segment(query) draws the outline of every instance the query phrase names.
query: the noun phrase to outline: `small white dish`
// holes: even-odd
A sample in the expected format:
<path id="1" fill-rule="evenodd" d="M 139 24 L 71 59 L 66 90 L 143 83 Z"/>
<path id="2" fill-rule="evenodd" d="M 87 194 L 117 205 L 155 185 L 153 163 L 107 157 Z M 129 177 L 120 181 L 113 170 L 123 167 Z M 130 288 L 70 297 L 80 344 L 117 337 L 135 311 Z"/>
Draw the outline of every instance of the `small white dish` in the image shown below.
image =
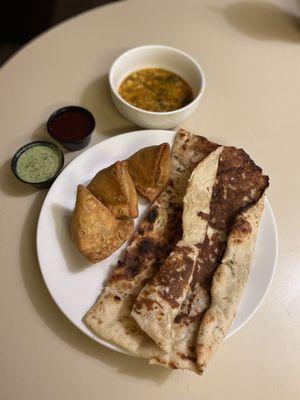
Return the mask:
<path id="1" fill-rule="evenodd" d="M 205 88 L 205 79 L 203 71 L 198 63 L 192 57 L 180 50 L 174 48 L 161 45 L 147 45 L 134 48 L 122 54 L 112 65 L 109 75 L 109 81 L 111 92 L 113 102 L 120 113 L 128 120 L 141 127 L 148 128 L 168 129 L 178 126 L 195 111 L 199 104 Z M 124 78 L 131 73 L 140 69 L 153 67 L 165 69 L 175 73 L 181 77 L 189 84 L 192 89 L 194 98 L 192 102 L 180 109 L 168 112 L 153 112 L 140 109 L 130 104 L 122 98 L 118 92 L 119 87 Z"/>
<path id="2" fill-rule="evenodd" d="M 90 331 L 82 321 L 83 316 L 94 303 L 102 290 L 107 278 L 126 248 L 126 243 L 108 258 L 96 264 L 90 264 L 79 253 L 71 239 L 69 228 L 71 214 L 75 204 L 77 184 L 88 184 L 95 173 L 118 160 L 124 160 L 143 147 L 157 145 L 166 142 L 173 144 L 175 132 L 159 130 L 150 130 L 122 134 L 92 146 L 81 154 L 66 167 L 54 182 L 45 199 L 39 218 L 37 233 L 37 253 L 42 274 L 49 291 L 56 304 L 69 320 L 83 332 L 97 342 L 111 349 L 125 353 L 126 351 L 98 337 Z M 229 337 L 239 330 L 253 315 L 261 304 L 270 286 L 275 269 L 277 256 L 277 234 L 275 222 L 269 202 L 265 198 L 265 209 L 260 224 L 254 259 L 250 272 L 246 288 L 233 323 L 227 335 Z M 147 206 L 144 202 L 139 204 L 139 218 L 134 221 L 137 226 Z"/>

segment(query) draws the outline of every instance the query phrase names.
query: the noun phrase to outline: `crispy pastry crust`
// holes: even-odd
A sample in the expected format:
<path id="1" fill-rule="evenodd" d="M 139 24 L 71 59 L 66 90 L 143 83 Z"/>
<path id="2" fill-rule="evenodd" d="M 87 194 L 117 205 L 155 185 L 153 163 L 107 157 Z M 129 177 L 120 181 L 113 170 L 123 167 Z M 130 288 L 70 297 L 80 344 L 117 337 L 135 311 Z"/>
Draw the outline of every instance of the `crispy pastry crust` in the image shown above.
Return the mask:
<path id="1" fill-rule="evenodd" d="M 79 185 L 77 191 L 76 205 L 71 220 L 71 235 L 80 253 L 91 262 L 95 263 L 108 257 L 126 241 L 132 234 L 134 225 L 132 220 L 117 220 L 110 210 L 91 194 L 85 186 Z"/>
<path id="2" fill-rule="evenodd" d="M 162 145 L 146 147 L 133 154 L 127 161 L 128 169 L 136 188 L 140 195 L 153 202 L 158 195 L 159 195 L 166 185 L 169 179 L 170 173 L 170 147 L 168 143 L 163 143 Z"/>
<path id="3" fill-rule="evenodd" d="M 125 161 L 118 161 L 114 164 L 98 172 L 87 187 L 95 197 L 101 201 L 117 218 L 134 218 L 138 216 L 138 207 L 137 196 L 133 181 L 127 169 L 127 165 Z"/>

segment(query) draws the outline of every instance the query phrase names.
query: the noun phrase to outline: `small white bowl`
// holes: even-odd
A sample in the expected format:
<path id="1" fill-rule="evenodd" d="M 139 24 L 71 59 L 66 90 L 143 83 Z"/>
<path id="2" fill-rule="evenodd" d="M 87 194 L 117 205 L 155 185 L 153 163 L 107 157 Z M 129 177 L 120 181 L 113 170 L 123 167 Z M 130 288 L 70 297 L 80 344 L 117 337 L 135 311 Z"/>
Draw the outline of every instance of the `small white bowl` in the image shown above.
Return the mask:
<path id="1" fill-rule="evenodd" d="M 147 45 L 134 48 L 122 54 L 112 65 L 109 75 L 109 81 L 113 102 L 120 113 L 128 120 L 141 127 L 166 129 L 173 128 L 179 125 L 195 111 L 203 94 L 205 87 L 205 79 L 203 71 L 197 62 L 191 57 L 185 53 L 177 49 L 161 45 Z M 119 87 L 124 78 L 134 71 L 144 68 L 152 68 L 154 67 L 169 70 L 175 73 L 184 79 L 189 84 L 193 91 L 194 100 L 186 106 L 174 111 L 166 112 L 153 112 L 140 109 L 130 104 L 121 97 L 118 92 Z"/>

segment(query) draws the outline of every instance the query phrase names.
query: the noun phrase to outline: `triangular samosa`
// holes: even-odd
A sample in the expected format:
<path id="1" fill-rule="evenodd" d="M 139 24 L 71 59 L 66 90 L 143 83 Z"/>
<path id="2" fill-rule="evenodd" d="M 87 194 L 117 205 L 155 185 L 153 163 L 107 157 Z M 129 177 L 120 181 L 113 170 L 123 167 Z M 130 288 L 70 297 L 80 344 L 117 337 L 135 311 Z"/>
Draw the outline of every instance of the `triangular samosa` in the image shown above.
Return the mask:
<path id="1" fill-rule="evenodd" d="M 170 145 L 164 142 L 162 145 L 146 147 L 133 154 L 127 161 L 128 169 L 136 188 L 140 195 L 153 202 L 158 195 L 159 195 L 166 185 L 169 179 L 170 173 Z"/>
<path id="2" fill-rule="evenodd" d="M 118 161 L 114 164 L 98 172 L 87 187 L 95 197 L 101 201 L 117 218 L 128 218 L 126 217 L 134 218 L 138 216 L 138 209 L 137 196 L 133 181 L 127 170 L 126 162 Z"/>
<path id="3" fill-rule="evenodd" d="M 78 185 L 77 192 L 76 205 L 72 216 L 71 225 L 71 231 L 72 237 L 80 253 L 91 262 L 95 263 L 108 257 L 124 243 L 131 235 L 133 231 L 134 224 L 132 219 L 118 220 L 107 207 L 103 204 L 95 197 L 89 191 L 84 185 Z"/>

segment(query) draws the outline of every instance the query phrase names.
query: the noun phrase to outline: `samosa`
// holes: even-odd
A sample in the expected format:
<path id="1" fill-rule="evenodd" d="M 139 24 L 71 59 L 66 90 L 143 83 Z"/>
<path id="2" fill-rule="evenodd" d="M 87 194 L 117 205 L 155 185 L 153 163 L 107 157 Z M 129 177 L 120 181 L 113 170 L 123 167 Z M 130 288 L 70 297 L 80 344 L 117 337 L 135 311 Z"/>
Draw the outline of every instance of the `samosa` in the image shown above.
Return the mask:
<path id="1" fill-rule="evenodd" d="M 138 210 L 137 195 L 133 181 L 126 167 L 126 162 L 122 161 L 118 161 L 114 164 L 98 172 L 87 187 L 95 197 L 101 201 L 117 218 L 134 218 L 138 216 Z"/>
<path id="2" fill-rule="evenodd" d="M 78 185 L 77 192 L 76 205 L 72 216 L 71 225 L 71 235 L 80 253 L 91 262 L 95 263 L 108 257 L 124 243 L 133 233 L 134 224 L 132 219 L 118 220 L 106 206 L 100 201 L 83 185 Z"/>
<path id="3" fill-rule="evenodd" d="M 159 195 L 166 185 L 169 179 L 170 173 L 170 147 L 168 143 L 163 143 L 163 144 L 155 146 L 146 147 L 133 154 L 127 161 L 128 170 L 133 180 L 135 186 L 139 194 L 150 201 L 154 201 L 157 196 Z"/>

